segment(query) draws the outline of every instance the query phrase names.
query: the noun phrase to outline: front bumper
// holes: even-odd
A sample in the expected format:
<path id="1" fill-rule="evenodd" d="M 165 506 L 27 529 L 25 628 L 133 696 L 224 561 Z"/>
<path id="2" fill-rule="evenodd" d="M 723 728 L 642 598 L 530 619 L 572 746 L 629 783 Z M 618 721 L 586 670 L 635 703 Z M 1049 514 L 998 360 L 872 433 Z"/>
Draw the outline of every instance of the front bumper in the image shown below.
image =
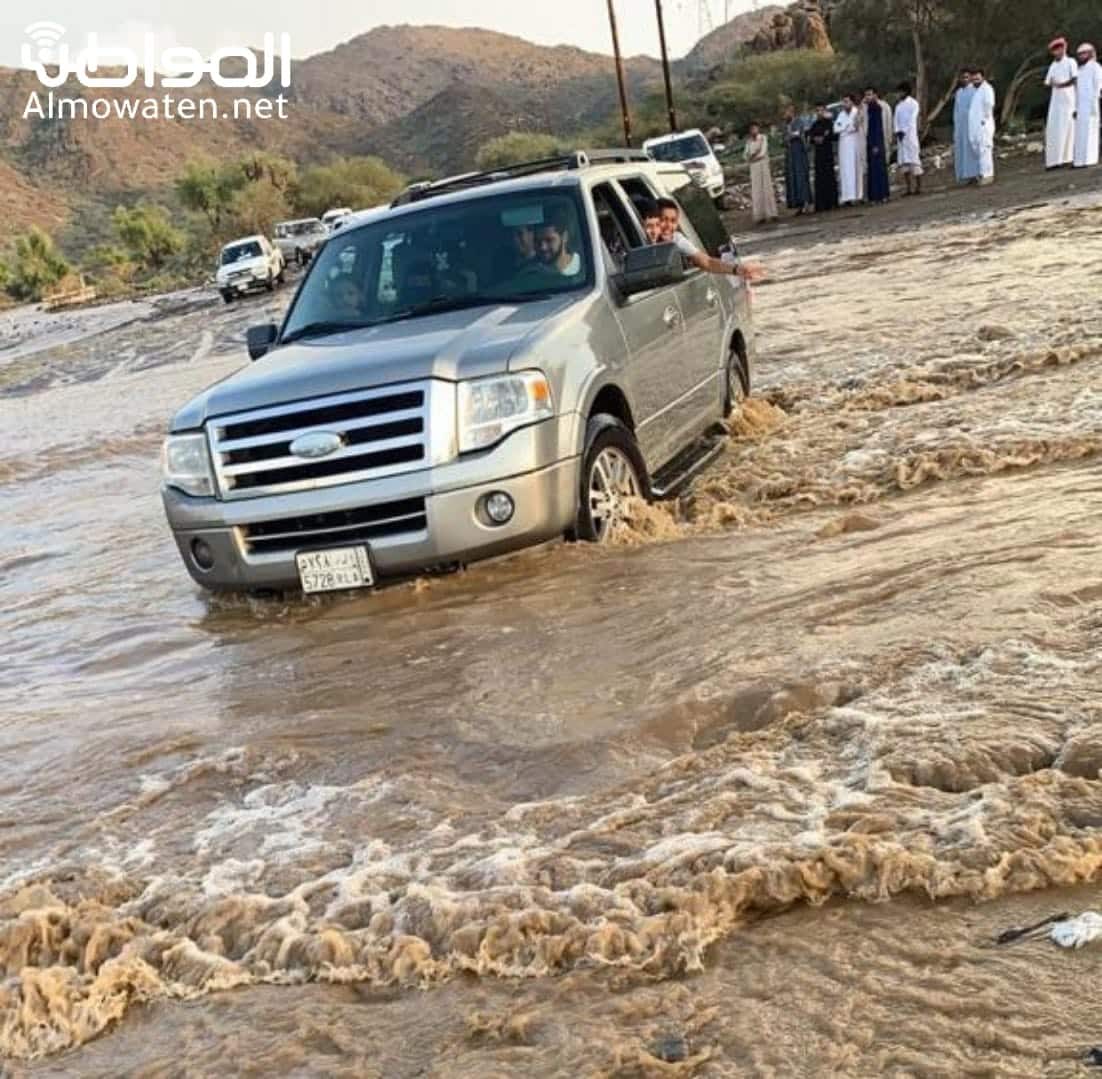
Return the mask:
<path id="1" fill-rule="evenodd" d="M 573 447 L 577 419 L 573 414 L 517 431 L 490 451 L 430 469 L 332 487 L 250 499 L 226 500 L 190 497 L 174 489 L 163 488 L 162 495 L 170 527 L 188 572 L 202 586 L 215 590 L 298 589 L 299 581 L 294 549 L 260 553 L 248 549 L 246 525 L 322 513 L 338 513 L 411 498 L 424 498 L 426 526 L 421 530 L 367 540 L 376 577 L 403 576 L 440 566 L 468 563 L 540 543 L 562 534 L 575 519 L 579 460 L 560 451 Z M 489 526 L 475 510 L 481 497 L 497 490 L 511 495 L 517 510 L 506 525 Z M 200 567 L 192 553 L 195 540 L 203 540 L 214 554 L 214 566 L 207 571 Z M 365 541 L 327 542 L 324 546 L 354 545 Z M 317 548 L 313 542 L 302 549 Z"/>
<path id="2" fill-rule="evenodd" d="M 217 288 L 223 292 L 235 292 L 244 293 L 252 290 L 267 287 L 267 271 L 263 273 L 253 272 L 237 277 L 227 279 L 217 282 Z"/>

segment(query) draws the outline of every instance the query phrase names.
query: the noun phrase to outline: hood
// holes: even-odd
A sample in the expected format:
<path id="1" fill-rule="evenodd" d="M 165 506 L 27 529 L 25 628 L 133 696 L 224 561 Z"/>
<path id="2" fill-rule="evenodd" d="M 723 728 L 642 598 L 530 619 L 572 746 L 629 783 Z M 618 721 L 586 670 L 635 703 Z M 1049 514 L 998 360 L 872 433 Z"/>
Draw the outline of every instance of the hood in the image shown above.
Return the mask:
<path id="1" fill-rule="evenodd" d="M 266 265 L 266 259 L 264 255 L 259 255 L 246 259 L 242 259 L 232 263 L 219 265 L 216 276 L 224 276 L 237 271 L 254 269 Z"/>
<path id="2" fill-rule="evenodd" d="M 276 349 L 203 392 L 177 413 L 170 428 L 174 431 L 197 429 L 212 417 L 330 394 L 377 387 L 398 382 L 435 378 L 452 381 L 504 372 L 530 336 L 571 305 L 578 302 L 582 294 L 576 292 L 527 304 L 482 306 L 294 342 Z"/>

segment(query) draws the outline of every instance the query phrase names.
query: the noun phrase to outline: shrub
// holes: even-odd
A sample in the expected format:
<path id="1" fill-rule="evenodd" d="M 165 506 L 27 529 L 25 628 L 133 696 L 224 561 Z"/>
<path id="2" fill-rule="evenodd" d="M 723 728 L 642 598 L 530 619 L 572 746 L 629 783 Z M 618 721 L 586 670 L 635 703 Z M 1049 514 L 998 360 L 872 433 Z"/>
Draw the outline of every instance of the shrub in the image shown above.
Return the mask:
<path id="1" fill-rule="evenodd" d="M 44 290 L 57 283 L 69 272 L 69 265 L 56 249 L 51 237 L 36 227 L 16 239 L 7 290 L 18 300 L 40 300 Z"/>
<path id="2" fill-rule="evenodd" d="M 491 139 L 480 147 L 476 155 L 476 166 L 481 170 L 490 170 L 528 161 L 532 161 L 555 156 L 567 152 L 560 139 L 548 134 L 520 131 L 516 131 Z"/>
<path id="3" fill-rule="evenodd" d="M 142 267 L 152 271 L 160 271 L 170 256 L 182 250 L 184 243 L 184 235 L 171 224 L 164 209 L 155 205 L 140 205 L 132 209 L 118 206 L 111 217 L 116 233 L 135 261 Z"/>
<path id="4" fill-rule="evenodd" d="M 389 201 L 402 189 L 405 183 L 405 179 L 377 157 L 337 158 L 328 164 L 312 166 L 304 170 L 290 188 L 291 201 L 298 212 L 318 217 L 330 208 L 347 206 L 355 210 L 368 208 Z"/>

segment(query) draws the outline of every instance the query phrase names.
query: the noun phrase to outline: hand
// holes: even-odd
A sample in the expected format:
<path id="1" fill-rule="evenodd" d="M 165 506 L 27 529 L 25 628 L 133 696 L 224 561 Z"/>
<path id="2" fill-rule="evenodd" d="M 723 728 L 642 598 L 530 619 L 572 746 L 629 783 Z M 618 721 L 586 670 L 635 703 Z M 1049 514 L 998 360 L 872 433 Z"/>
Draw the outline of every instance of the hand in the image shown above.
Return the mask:
<path id="1" fill-rule="evenodd" d="M 748 283 L 752 284 L 764 280 L 767 276 L 766 272 L 760 263 L 753 262 L 747 263 L 739 263 L 735 270 L 736 275 Z"/>

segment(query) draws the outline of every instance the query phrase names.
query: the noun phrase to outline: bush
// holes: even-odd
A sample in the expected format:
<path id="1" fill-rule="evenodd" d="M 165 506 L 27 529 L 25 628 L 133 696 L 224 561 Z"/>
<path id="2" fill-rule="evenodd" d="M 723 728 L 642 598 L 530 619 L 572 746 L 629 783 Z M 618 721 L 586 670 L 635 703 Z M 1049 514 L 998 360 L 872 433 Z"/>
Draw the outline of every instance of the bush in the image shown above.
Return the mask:
<path id="1" fill-rule="evenodd" d="M 778 120 L 784 107 L 791 103 L 804 112 L 817 102 L 833 100 L 852 90 L 851 83 L 855 77 L 855 67 L 850 57 L 820 53 L 809 50 L 791 50 L 757 55 L 738 62 L 705 94 L 704 103 L 708 116 L 717 122 L 742 132 L 755 120 L 768 125 Z"/>
<path id="2" fill-rule="evenodd" d="M 481 146 L 476 155 L 476 167 L 481 170 L 490 170 L 528 161 L 533 161 L 556 156 L 568 152 L 559 138 L 548 134 L 516 131 L 492 139 Z"/>
<path id="3" fill-rule="evenodd" d="M 213 230 L 219 229 L 236 193 L 250 181 L 240 163 L 220 164 L 208 161 L 193 161 L 188 163 L 183 174 L 176 180 L 175 187 L 177 197 L 186 209 L 203 213 Z"/>
<path id="4" fill-rule="evenodd" d="M 285 220 L 293 215 L 283 192 L 266 183 L 252 183 L 237 191 L 230 205 L 229 219 L 233 236 L 226 234 L 226 239 L 257 233 L 271 237 L 275 223 Z"/>
<path id="5" fill-rule="evenodd" d="M 369 208 L 389 201 L 405 186 L 405 179 L 377 157 L 356 157 L 352 158 L 339 158 L 325 165 L 316 165 L 304 170 L 290 188 L 291 200 L 297 212 L 318 217 L 330 208 L 347 206 L 355 210 Z"/>
<path id="6" fill-rule="evenodd" d="M 117 235 L 136 262 L 144 268 L 153 271 L 161 270 L 170 256 L 180 251 L 184 244 L 184 235 L 171 224 L 164 209 L 155 205 L 141 205 L 129 210 L 121 206 L 115 209 L 112 219 Z"/>
<path id="7" fill-rule="evenodd" d="M 35 226 L 28 233 L 16 239 L 13 260 L 7 285 L 7 291 L 18 300 L 40 300 L 44 290 L 57 283 L 69 273 L 70 268 L 67 262 L 57 251 L 51 237 Z"/>

